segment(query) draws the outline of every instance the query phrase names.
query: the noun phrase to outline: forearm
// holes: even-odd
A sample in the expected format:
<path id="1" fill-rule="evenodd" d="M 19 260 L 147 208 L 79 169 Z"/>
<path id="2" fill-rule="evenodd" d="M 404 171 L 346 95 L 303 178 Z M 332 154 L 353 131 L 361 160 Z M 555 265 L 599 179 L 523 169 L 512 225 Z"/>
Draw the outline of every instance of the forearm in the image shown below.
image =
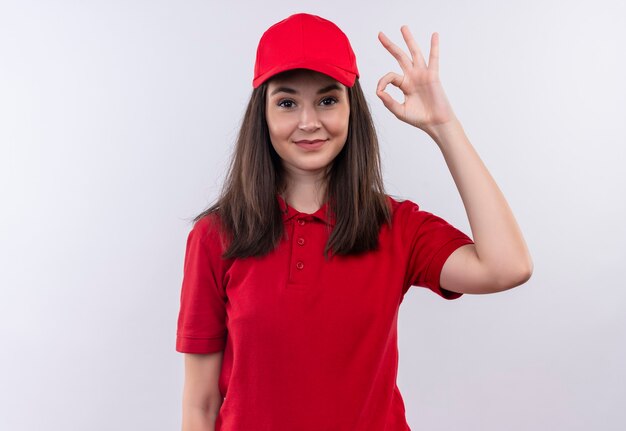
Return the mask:
<path id="1" fill-rule="evenodd" d="M 467 137 L 461 124 L 457 119 L 448 123 L 431 128 L 427 132 L 435 141 L 441 150 L 463 202 L 471 228 L 478 258 L 493 275 L 503 282 L 521 284 L 532 274 L 533 265 L 531 257 L 521 231 L 511 210 L 504 196 Z"/>

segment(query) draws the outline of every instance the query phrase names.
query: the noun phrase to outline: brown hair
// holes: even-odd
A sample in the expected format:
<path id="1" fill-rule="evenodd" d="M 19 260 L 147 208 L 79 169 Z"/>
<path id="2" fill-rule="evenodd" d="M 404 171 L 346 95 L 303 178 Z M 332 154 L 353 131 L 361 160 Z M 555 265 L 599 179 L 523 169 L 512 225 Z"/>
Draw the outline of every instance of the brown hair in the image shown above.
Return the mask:
<path id="1" fill-rule="evenodd" d="M 212 213 L 217 213 L 229 244 L 222 258 L 239 258 L 264 255 L 276 248 L 284 233 L 282 214 L 276 195 L 284 190 L 282 161 L 271 144 L 265 113 L 267 81 L 252 91 L 230 162 L 226 179 L 219 197 L 214 204 L 194 218 L 193 223 Z M 391 225 L 391 209 L 387 200 L 382 177 L 378 141 L 368 105 L 357 78 L 353 86 L 347 88 L 350 106 L 349 129 L 345 145 L 329 166 L 325 176 L 328 210 L 335 214 L 335 225 L 331 232 L 324 251 L 326 259 L 331 249 L 333 254 L 342 255 L 356 254 L 378 248 L 379 227 L 385 222 Z"/>

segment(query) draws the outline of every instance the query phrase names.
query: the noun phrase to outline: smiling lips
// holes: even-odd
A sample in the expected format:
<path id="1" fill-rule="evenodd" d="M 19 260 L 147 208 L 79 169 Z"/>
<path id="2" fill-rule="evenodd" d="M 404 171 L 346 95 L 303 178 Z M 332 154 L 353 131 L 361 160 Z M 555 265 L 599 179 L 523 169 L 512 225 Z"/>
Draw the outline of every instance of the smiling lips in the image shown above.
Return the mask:
<path id="1" fill-rule="evenodd" d="M 315 149 L 320 147 L 327 141 L 325 140 L 315 140 L 311 141 L 307 140 L 301 140 L 299 141 L 295 141 L 296 145 L 297 145 L 302 148 L 311 149 Z"/>

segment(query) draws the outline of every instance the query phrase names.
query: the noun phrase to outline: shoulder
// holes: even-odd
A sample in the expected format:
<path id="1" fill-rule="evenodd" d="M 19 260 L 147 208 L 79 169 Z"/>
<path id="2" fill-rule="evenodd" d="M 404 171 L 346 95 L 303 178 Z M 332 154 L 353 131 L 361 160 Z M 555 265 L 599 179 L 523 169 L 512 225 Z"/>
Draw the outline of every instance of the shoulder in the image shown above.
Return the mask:
<path id="1" fill-rule="evenodd" d="M 408 213 L 417 212 L 421 210 L 418 204 L 411 200 L 396 196 L 388 195 L 387 193 L 386 197 L 391 206 L 392 214 L 394 218 L 398 217 L 402 217 Z"/>
<path id="2" fill-rule="evenodd" d="M 219 211 L 214 211 L 203 216 L 194 223 L 190 231 L 190 235 L 198 238 L 202 243 L 212 243 L 214 244 L 219 241 L 222 245 L 225 237 L 225 232 L 224 225 L 218 212 Z"/>
<path id="3" fill-rule="evenodd" d="M 212 232 L 221 231 L 223 226 L 218 212 L 214 211 L 203 216 L 194 223 L 192 229 L 196 231 L 201 232 L 204 234 L 208 234 Z"/>
<path id="4" fill-rule="evenodd" d="M 391 205 L 392 211 L 392 227 L 395 226 L 397 231 L 399 230 L 403 235 L 409 232 L 417 231 L 427 224 L 434 227 L 434 225 L 444 223 L 445 221 L 431 212 L 423 210 L 417 202 L 411 200 L 388 195 L 388 199 Z"/>

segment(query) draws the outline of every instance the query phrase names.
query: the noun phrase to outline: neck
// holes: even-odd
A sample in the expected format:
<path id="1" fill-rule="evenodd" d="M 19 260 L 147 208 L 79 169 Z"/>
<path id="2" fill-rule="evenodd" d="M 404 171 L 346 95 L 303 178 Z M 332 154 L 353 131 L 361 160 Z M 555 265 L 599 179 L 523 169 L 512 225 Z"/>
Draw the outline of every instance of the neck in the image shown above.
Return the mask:
<path id="1" fill-rule="evenodd" d="M 290 183 L 281 194 L 281 195 L 287 204 L 298 211 L 311 214 L 318 210 L 323 204 L 325 200 L 325 186 L 315 182 L 300 182 L 296 183 Z"/>

